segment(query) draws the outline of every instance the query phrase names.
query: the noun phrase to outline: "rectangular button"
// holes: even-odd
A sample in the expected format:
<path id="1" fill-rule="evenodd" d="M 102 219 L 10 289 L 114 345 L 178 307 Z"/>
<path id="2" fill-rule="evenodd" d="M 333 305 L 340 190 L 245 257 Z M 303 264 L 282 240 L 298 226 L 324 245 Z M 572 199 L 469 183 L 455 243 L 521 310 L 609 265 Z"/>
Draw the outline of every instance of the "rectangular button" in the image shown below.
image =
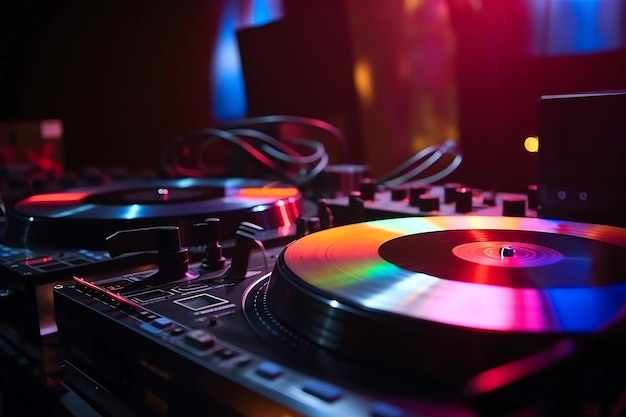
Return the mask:
<path id="1" fill-rule="evenodd" d="M 310 381 L 304 384 L 302 389 L 306 392 L 319 398 L 327 402 L 333 402 L 337 400 L 342 397 L 342 393 L 341 389 L 332 385 L 328 384 L 318 381 Z"/>
<path id="2" fill-rule="evenodd" d="M 283 369 L 279 365 L 269 362 L 264 362 L 259 365 L 256 371 L 258 375 L 268 379 L 272 380 L 277 378 L 283 374 Z"/>

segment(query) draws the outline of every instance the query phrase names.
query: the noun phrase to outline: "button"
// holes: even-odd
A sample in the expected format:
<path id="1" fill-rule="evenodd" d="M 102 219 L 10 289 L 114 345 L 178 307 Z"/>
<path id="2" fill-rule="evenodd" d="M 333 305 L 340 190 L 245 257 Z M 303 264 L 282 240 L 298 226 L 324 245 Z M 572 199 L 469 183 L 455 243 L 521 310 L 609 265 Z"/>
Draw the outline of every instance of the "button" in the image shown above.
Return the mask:
<path id="1" fill-rule="evenodd" d="M 185 332 L 185 329 L 181 327 L 176 326 L 170 330 L 170 334 L 173 336 L 179 336 Z"/>
<path id="2" fill-rule="evenodd" d="M 341 398 L 343 394 L 340 388 L 318 381 L 309 381 L 303 386 L 302 390 L 323 400 L 327 402 L 333 402 Z"/>
<path id="3" fill-rule="evenodd" d="M 201 329 L 197 329 L 189 332 L 185 336 L 185 341 L 192 346 L 198 349 L 208 349 L 214 345 L 215 341 L 212 334 L 206 331 Z"/>
<path id="4" fill-rule="evenodd" d="M 172 323 L 173 322 L 169 319 L 164 317 L 159 317 L 153 321 L 153 324 L 154 326 L 162 329 L 167 327 L 171 325 Z"/>
<path id="5" fill-rule="evenodd" d="M 237 366 L 238 367 L 242 367 L 248 365 L 252 360 L 251 356 L 243 355 L 241 356 L 240 356 L 233 361 L 233 365 Z"/>
<path id="6" fill-rule="evenodd" d="M 138 317 L 143 320 L 145 321 L 149 321 L 151 320 L 150 316 L 153 314 L 148 311 L 144 310 L 143 310 L 139 312 Z"/>
<path id="7" fill-rule="evenodd" d="M 230 349 L 226 348 L 220 350 L 215 353 L 216 355 L 223 359 L 229 359 L 237 355 L 237 353 Z"/>
<path id="8" fill-rule="evenodd" d="M 154 326 L 150 324 L 146 323 L 141 323 L 140 326 L 141 329 L 151 334 L 155 335 L 159 333 L 160 333 L 161 330 Z"/>
<path id="9" fill-rule="evenodd" d="M 279 377 L 283 374 L 283 368 L 276 364 L 269 362 L 262 362 L 256 370 L 256 374 L 264 378 L 271 380 L 275 379 Z"/>
<path id="10" fill-rule="evenodd" d="M 380 402 L 373 405 L 370 413 L 372 417 L 401 417 L 403 414 L 403 410 L 397 407 L 393 406 L 389 404 Z"/>

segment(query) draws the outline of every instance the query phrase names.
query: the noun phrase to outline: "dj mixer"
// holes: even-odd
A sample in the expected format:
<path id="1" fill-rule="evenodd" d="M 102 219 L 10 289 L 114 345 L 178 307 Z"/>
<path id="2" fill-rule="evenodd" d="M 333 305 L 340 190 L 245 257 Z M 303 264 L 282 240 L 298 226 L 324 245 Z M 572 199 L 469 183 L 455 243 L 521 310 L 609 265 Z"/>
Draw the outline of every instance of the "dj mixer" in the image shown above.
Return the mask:
<path id="1" fill-rule="evenodd" d="M 126 229 L 171 226 L 178 228 L 177 244 L 191 261 L 200 261 L 218 250 L 228 256 L 240 221 L 250 221 L 264 228 L 258 235 L 270 244 L 283 244 L 294 234 L 296 217 L 303 211 L 303 199 L 295 187 L 271 183 L 267 181 L 236 178 L 218 179 L 179 178 L 175 179 L 130 179 L 99 184 L 83 183 L 71 188 L 51 187 L 54 191 L 34 192 L 5 204 L 0 240 L 0 300 L 2 347 L 8 363 L 24 363 L 37 382 L 47 383 L 58 370 L 54 359 L 51 370 L 41 368 L 48 357 L 57 355 L 49 349 L 58 341 L 52 289 L 59 283 L 71 281 L 74 274 L 85 275 L 125 270 L 138 271 L 157 266 L 164 250 L 158 242 L 145 242 L 134 251 L 112 255 L 107 246 L 109 236 Z M 10 392 L 14 392 L 14 374 L 0 379 Z"/>
<path id="2" fill-rule="evenodd" d="M 524 195 L 475 190 L 463 184 L 412 185 L 400 190 L 370 190 L 365 184 L 347 196 L 309 201 L 291 186 L 256 180 L 184 178 L 73 189 L 30 196 L 7 210 L 2 271 L 7 301 L 3 310 L 3 357 L 27 357 L 45 398 L 59 406 L 50 408 L 61 415 L 126 416 L 312 416 L 414 417 L 460 416 L 617 415 L 624 412 L 625 368 L 620 356 L 626 346 L 624 305 L 626 300 L 626 230 L 619 227 L 537 217 L 534 186 Z M 34 383 L 27 381 L 13 392 Z"/>

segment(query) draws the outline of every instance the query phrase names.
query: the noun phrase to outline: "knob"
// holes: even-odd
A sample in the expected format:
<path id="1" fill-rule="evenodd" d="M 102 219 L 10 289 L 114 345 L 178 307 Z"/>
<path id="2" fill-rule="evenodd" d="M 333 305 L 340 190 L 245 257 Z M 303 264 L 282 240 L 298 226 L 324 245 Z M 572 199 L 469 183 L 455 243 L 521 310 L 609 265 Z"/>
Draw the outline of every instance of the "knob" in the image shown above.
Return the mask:
<path id="1" fill-rule="evenodd" d="M 468 213 L 472 211 L 472 190 L 468 188 L 464 187 L 456 189 L 455 202 L 455 211 L 458 213 Z"/>
<path id="2" fill-rule="evenodd" d="M 307 220 L 305 216 L 301 215 L 296 219 L 295 225 L 296 223 L 296 233 L 295 237 L 298 239 L 305 236 L 307 233 L 307 223 L 306 225 Z"/>
<path id="3" fill-rule="evenodd" d="M 502 216 L 519 217 L 525 217 L 526 205 L 526 200 L 524 197 L 508 196 L 503 198 L 502 203 Z"/>
<path id="4" fill-rule="evenodd" d="M 318 200 L 318 215 L 320 222 L 320 229 L 326 229 L 334 227 L 334 216 L 332 211 L 328 205 L 326 199 L 322 198 L 323 199 Z"/>
<path id="5" fill-rule="evenodd" d="M 483 204 L 487 206 L 492 206 L 490 207 L 496 206 L 496 195 L 497 195 L 496 191 L 484 191 L 482 195 L 483 199 Z"/>
<path id="6" fill-rule="evenodd" d="M 456 194 L 456 190 L 460 188 L 466 187 L 466 185 L 465 184 L 457 183 L 447 183 L 445 184 L 444 185 L 444 203 L 447 204 L 452 204 L 455 200 Z"/>
<path id="7" fill-rule="evenodd" d="M 361 194 L 361 198 L 365 201 L 375 201 L 375 196 L 377 189 L 377 185 L 376 181 L 370 178 L 365 178 L 360 181 L 359 189 Z"/>
<path id="8" fill-rule="evenodd" d="M 409 191 L 409 205 L 414 207 L 418 207 L 420 202 L 420 196 L 425 193 L 427 193 L 430 189 L 430 187 L 424 185 L 420 185 L 420 186 L 411 187 Z"/>
<path id="9" fill-rule="evenodd" d="M 158 271 L 141 282 L 145 283 L 161 283 L 175 281 L 183 279 L 196 279 L 200 273 L 188 269 L 189 260 L 188 249 L 181 247 L 180 232 L 178 226 L 161 226 L 157 227 L 124 230 L 107 237 L 106 242 L 110 256 L 114 257 L 130 253 L 148 251 L 157 251 Z"/>
<path id="10" fill-rule="evenodd" d="M 315 216 L 311 217 L 299 216 L 296 221 L 296 238 L 300 238 L 304 236 L 321 230 L 321 221 L 319 217 Z"/>
<path id="11" fill-rule="evenodd" d="M 391 200 L 394 201 L 401 201 L 405 199 L 407 195 L 407 189 L 404 187 L 399 186 L 397 187 L 393 187 L 391 190 Z"/>
<path id="12" fill-rule="evenodd" d="M 251 252 L 255 247 L 259 248 L 263 248 L 263 244 L 256 238 L 256 233 L 261 232 L 264 230 L 261 226 L 248 222 L 241 222 L 235 234 L 235 244 L 233 248 L 233 252 L 231 266 L 225 278 L 240 280 L 245 279 Z"/>
<path id="13" fill-rule="evenodd" d="M 315 217 L 311 217 L 307 218 L 306 223 L 306 229 L 309 234 L 321 230 L 319 217 L 313 216 Z"/>
<path id="14" fill-rule="evenodd" d="M 434 211 L 438 211 L 440 207 L 440 201 L 438 197 L 432 194 L 426 193 L 419 196 L 419 207 L 421 211 L 429 212 Z"/>
<path id="15" fill-rule="evenodd" d="M 360 192 L 351 192 L 349 196 L 348 205 L 348 223 L 357 223 L 365 221 L 366 217 L 365 212 L 364 200 L 361 198 Z"/>
<path id="16" fill-rule="evenodd" d="M 226 260 L 223 255 L 221 243 L 221 237 L 220 218 L 207 218 L 202 222 L 194 225 L 194 227 L 199 228 L 202 232 L 204 236 L 204 256 L 202 260 L 201 269 L 218 270 L 224 268 Z"/>

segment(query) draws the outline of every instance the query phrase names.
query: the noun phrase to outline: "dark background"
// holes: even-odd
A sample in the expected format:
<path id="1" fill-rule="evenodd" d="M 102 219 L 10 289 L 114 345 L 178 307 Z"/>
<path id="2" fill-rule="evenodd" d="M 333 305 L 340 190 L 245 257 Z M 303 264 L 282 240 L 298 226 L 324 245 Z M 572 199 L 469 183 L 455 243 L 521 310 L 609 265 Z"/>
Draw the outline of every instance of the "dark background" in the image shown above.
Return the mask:
<path id="1" fill-rule="evenodd" d="M 66 170 L 76 170 L 86 166 L 123 166 L 133 171 L 158 168 L 164 151 L 178 136 L 223 122 L 214 118 L 209 74 L 218 21 L 226 1 L 96 1 L 92 2 L 20 0 L 0 3 L 0 120 L 4 122 L 58 118 L 64 122 L 64 155 Z M 458 138 L 466 158 L 460 169 L 451 177 L 476 186 L 517 191 L 536 181 L 537 157 L 522 150 L 520 138 L 537 133 L 537 103 L 540 95 L 596 90 L 626 88 L 626 55 L 625 51 L 575 56 L 545 57 L 529 56 L 523 46 L 531 23 L 521 1 L 484 1 L 482 11 L 468 14 L 463 0 L 449 0 L 449 23 L 456 40 L 453 68 L 454 109 Z M 283 113 L 319 117 L 336 124 L 348 135 L 353 162 L 373 165 L 375 175 L 384 173 L 411 156 L 413 152 L 406 134 L 392 117 L 401 117 L 402 123 L 413 116 L 405 112 L 409 100 L 400 84 L 383 86 L 384 95 L 380 100 L 389 116 L 381 124 L 365 113 L 350 81 L 350 69 L 357 52 L 355 33 L 367 40 L 371 56 L 378 57 L 378 70 L 389 74 L 397 69 L 389 57 L 395 51 L 391 42 L 400 38 L 401 22 L 401 1 L 286 0 L 285 4 L 286 21 L 279 30 L 288 34 L 265 41 L 264 35 L 252 33 L 244 61 L 256 66 L 256 82 L 247 84 L 253 114 Z"/>
<path id="2" fill-rule="evenodd" d="M 3 2 L 2 69 L 0 84 L 2 99 L 0 110 L 3 120 L 32 120 L 58 118 L 64 122 L 65 165 L 68 170 L 76 170 L 86 166 L 125 166 L 132 170 L 157 167 L 164 148 L 178 136 L 192 130 L 212 125 L 208 84 L 209 54 L 212 48 L 218 4 L 210 1 L 154 2 L 97 1 L 93 2 L 66 1 L 54 2 L 26 0 Z"/>

